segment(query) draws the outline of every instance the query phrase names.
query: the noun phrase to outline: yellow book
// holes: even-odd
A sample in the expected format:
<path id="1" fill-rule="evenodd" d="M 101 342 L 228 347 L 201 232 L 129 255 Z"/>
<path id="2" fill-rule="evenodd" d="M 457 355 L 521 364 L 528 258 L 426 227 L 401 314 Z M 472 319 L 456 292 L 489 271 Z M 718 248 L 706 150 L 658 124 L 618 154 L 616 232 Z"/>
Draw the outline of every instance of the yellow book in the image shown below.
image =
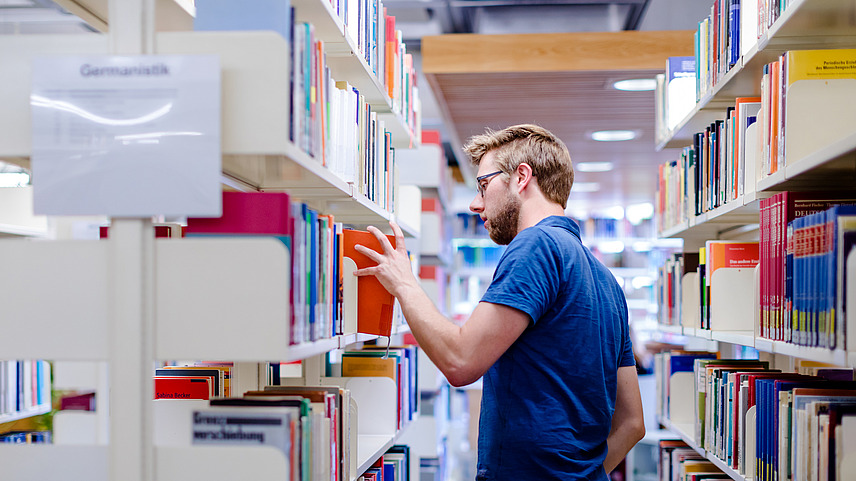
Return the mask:
<path id="1" fill-rule="evenodd" d="M 787 56 L 787 75 L 786 79 L 788 87 L 800 80 L 825 79 L 856 78 L 856 49 L 832 49 L 830 50 L 806 50 L 788 51 Z"/>
<path id="2" fill-rule="evenodd" d="M 395 381 L 396 379 L 396 359 L 391 357 L 385 359 L 381 357 L 343 356 L 342 361 L 342 377 L 388 377 Z"/>

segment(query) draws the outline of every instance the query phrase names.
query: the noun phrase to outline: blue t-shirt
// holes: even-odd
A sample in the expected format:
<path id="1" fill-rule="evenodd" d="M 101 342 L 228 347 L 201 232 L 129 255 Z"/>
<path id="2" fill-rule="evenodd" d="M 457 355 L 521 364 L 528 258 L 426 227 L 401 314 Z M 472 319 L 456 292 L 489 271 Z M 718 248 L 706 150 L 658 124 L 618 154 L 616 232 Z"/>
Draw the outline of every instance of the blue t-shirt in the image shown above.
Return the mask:
<path id="1" fill-rule="evenodd" d="M 603 467 L 615 401 L 618 367 L 634 365 L 625 298 L 612 273 L 582 245 L 578 225 L 568 217 L 552 216 L 518 233 L 499 261 L 493 281 L 481 301 L 509 306 L 527 313 L 532 320 L 524 332 L 484 375 L 478 446 L 478 480 L 607 480 Z"/>

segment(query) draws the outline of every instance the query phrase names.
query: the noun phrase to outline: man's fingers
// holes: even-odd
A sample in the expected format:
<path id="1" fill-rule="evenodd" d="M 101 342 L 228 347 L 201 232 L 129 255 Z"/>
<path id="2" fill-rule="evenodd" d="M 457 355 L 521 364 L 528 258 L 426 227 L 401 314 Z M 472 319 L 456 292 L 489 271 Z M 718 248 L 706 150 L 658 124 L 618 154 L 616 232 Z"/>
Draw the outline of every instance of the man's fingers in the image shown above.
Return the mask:
<path id="1" fill-rule="evenodd" d="M 386 254 L 391 254 L 394 250 L 389 240 L 380 230 L 373 226 L 368 226 L 368 231 L 375 235 L 382 247 L 383 252 Z"/>
<path id="2" fill-rule="evenodd" d="M 370 268 L 365 268 L 356 270 L 353 272 L 354 276 L 363 276 L 374 275 L 374 270 L 377 268 L 373 267 L 368 267 Z"/>
<path id="3" fill-rule="evenodd" d="M 395 237 L 396 243 L 396 250 L 397 250 L 406 254 L 406 249 L 404 240 L 404 236 L 403 232 L 398 224 L 394 220 L 389 222 Z"/>
<path id="4" fill-rule="evenodd" d="M 356 244 L 354 249 L 365 255 L 375 262 L 379 264 L 382 259 L 383 259 L 383 255 L 379 253 L 374 250 L 362 245 Z"/>

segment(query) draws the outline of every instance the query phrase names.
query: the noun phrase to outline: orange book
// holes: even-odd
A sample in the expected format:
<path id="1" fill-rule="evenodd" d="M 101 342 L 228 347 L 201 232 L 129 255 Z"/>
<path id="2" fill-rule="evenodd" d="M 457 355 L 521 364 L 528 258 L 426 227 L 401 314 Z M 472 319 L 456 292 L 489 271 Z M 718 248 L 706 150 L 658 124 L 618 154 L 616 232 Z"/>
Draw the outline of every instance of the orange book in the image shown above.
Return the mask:
<path id="1" fill-rule="evenodd" d="M 770 137 L 769 141 L 770 163 L 770 173 L 776 173 L 778 169 L 778 156 L 779 114 L 781 73 L 780 61 L 777 60 L 771 64 L 770 95 Z"/>
<path id="2" fill-rule="evenodd" d="M 357 332 L 389 337 L 391 334 L 391 330 L 395 299 L 383 286 L 377 278 L 373 276 L 358 277 L 358 295 Z M 383 252 L 381 245 L 375 236 L 369 232 L 347 229 L 343 231 L 344 256 L 353 259 L 358 269 L 376 266 L 375 262 L 355 249 L 355 245 L 362 245 L 379 252 Z M 393 236 L 387 236 L 393 248 L 397 245 Z"/>
<path id="3" fill-rule="evenodd" d="M 707 241 L 706 246 L 706 253 L 707 257 L 706 268 L 708 279 L 711 279 L 713 274 L 717 269 L 725 267 L 730 268 L 754 268 L 759 262 L 759 242 L 754 242 Z"/>

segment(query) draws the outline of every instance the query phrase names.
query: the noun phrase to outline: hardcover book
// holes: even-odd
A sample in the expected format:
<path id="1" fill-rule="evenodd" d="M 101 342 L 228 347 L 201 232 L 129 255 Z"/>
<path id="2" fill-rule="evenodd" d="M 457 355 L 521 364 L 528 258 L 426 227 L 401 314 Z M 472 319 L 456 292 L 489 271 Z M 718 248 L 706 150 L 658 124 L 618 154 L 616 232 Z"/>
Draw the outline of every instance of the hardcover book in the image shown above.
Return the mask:
<path id="1" fill-rule="evenodd" d="M 358 299 L 357 330 L 361 333 L 372 334 L 389 337 L 391 333 L 395 299 L 383 286 L 375 276 L 364 276 L 358 278 Z M 377 264 L 367 256 L 358 252 L 354 246 L 362 245 L 381 253 L 383 249 L 376 237 L 369 232 L 346 229 L 343 232 L 344 256 L 353 260 L 358 269 L 375 266 Z M 395 236 L 387 236 L 393 248 L 395 248 Z"/>

